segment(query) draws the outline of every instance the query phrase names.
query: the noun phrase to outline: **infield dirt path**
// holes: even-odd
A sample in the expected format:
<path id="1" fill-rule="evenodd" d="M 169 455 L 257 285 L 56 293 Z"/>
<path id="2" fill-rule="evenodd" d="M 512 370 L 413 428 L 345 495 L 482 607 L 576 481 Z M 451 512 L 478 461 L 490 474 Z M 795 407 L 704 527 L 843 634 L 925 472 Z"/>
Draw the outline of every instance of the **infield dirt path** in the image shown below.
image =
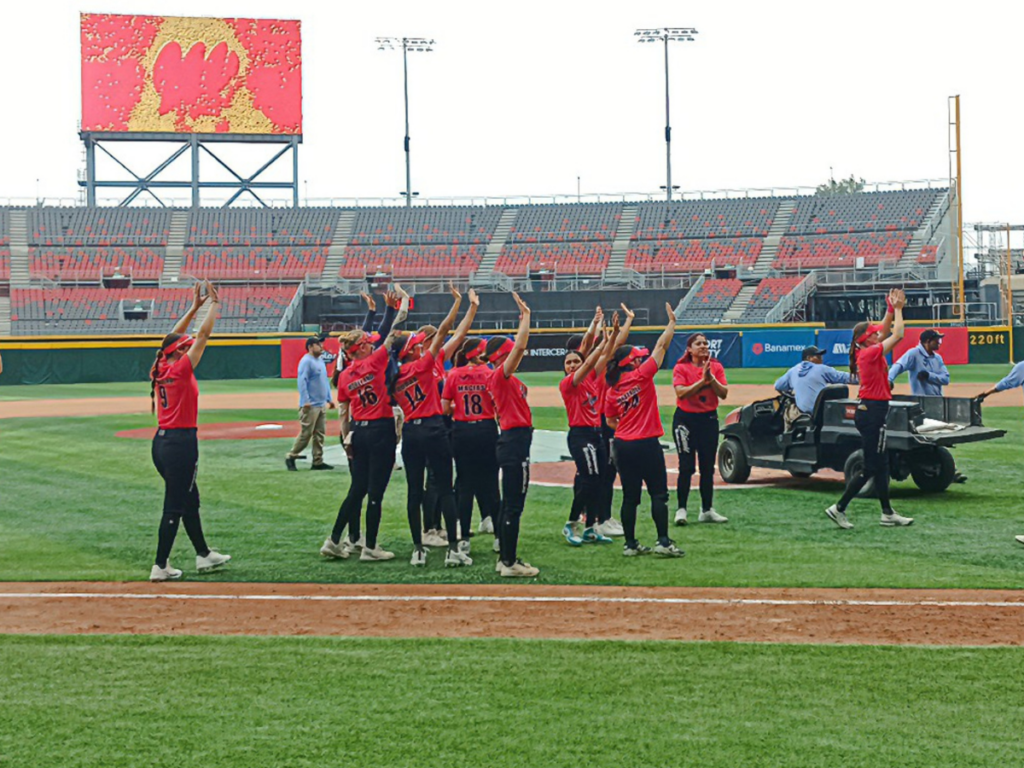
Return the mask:
<path id="1" fill-rule="evenodd" d="M 0 583 L 0 633 L 330 636 L 437 638 L 543 638 L 810 643 L 962 645 L 1024 645 L 1024 591 L 641 588 L 531 585 L 345 585 L 198 583 Z"/>
<path id="2" fill-rule="evenodd" d="M 132 414 L 149 414 L 150 408 L 148 397 L 125 397 L 11 401 L 0 402 L 0 418 L 78 416 Z M 297 409 L 298 397 L 296 392 L 277 391 L 234 394 L 200 394 L 200 408 L 207 410 Z M 770 385 L 730 385 L 728 404 L 742 405 L 760 399 L 774 397 L 776 393 Z M 538 407 L 561 407 L 563 403 L 557 386 L 531 387 L 529 397 L 531 405 Z M 1015 389 L 993 395 L 985 401 L 987 406 L 1022 406 L 1021 393 Z M 992 385 L 962 383 L 946 386 L 946 395 L 956 397 L 972 397 Z M 676 401 L 671 386 L 663 385 L 657 388 L 659 404 L 670 407 Z M 906 386 L 896 388 L 897 394 L 909 393 Z"/>

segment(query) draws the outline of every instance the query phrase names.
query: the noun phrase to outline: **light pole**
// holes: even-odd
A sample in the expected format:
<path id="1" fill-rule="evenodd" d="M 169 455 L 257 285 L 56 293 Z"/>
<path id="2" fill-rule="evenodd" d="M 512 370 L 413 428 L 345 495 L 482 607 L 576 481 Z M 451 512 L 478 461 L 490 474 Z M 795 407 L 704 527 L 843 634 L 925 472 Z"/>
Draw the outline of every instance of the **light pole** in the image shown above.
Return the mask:
<path id="1" fill-rule="evenodd" d="M 408 52 L 432 52 L 435 40 L 418 37 L 378 37 L 374 40 L 378 46 L 378 50 L 395 50 L 400 46 L 403 57 L 405 124 L 404 146 L 406 169 L 406 189 L 404 195 L 406 199 L 406 206 L 410 208 L 413 197 L 411 186 L 410 143 L 409 128 L 408 70 L 407 61 Z"/>
<path id="2" fill-rule="evenodd" d="M 668 45 L 670 41 L 693 42 L 698 32 L 695 28 L 678 28 L 665 27 L 661 28 L 648 28 L 635 30 L 634 35 L 640 43 L 663 42 L 664 46 L 665 86 L 665 100 L 666 122 L 665 129 L 667 178 L 665 187 L 667 200 L 671 201 L 672 197 L 671 156 L 671 136 L 670 115 Z"/>

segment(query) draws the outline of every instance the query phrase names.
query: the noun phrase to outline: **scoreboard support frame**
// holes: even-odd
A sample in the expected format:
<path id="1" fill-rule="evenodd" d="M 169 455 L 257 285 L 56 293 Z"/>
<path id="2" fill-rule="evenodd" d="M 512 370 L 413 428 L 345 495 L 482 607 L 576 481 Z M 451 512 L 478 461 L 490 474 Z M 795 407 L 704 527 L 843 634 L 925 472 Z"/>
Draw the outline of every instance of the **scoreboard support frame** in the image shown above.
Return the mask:
<path id="1" fill-rule="evenodd" d="M 118 203 L 118 207 L 130 206 L 141 194 L 148 194 L 164 207 L 168 207 L 157 191 L 190 189 L 192 209 L 201 206 L 203 189 L 234 190 L 234 194 L 221 206 L 229 207 L 245 194 L 250 194 L 262 207 L 270 207 L 259 195 L 260 190 L 292 190 L 292 207 L 299 207 L 298 149 L 303 140 L 301 135 L 271 135 L 92 132 L 82 131 L 79 135 L 85 146 L 86 169 L 77 182 L 85 190 L 87 206 L 96 206 L 97 189 L 129 189 L 127 196 Z M 158 142 L 176 144 L 176 148 L 148 173 L 139 175 L 113 153 L 118 143 Z M 267 145 L 277 151 L 253 174 L 246 176 L 238 172 L 214 152 L 213 144 Z M 208 155 L 234 178 L 228 181 L 203 181 L 200 176 L 200 159 L 202 152 Z M 132 177 L 128 180 L 98 177 L 96 155 L 98 149 Z M 186 181 L 161 179 L 161 175 L 184 153 L 190 153 L 190 178 Z M 287 162 L 289 153 L 291 161 L 291 181 L 262 181 L 257 179 L 270 168 Z"/>

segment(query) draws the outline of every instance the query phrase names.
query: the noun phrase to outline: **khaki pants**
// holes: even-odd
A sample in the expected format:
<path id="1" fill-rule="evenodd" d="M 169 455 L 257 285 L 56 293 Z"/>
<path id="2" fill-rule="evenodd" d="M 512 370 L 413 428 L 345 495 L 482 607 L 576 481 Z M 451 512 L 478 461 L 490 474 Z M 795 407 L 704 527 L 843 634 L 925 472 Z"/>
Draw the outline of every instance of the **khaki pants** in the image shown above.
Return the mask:
<path id="1" fill-rule="evenodd" d="M 784 412 L 784 427 L 786 431 L 791 430 L 793 423 L 801 416 L 810 414 L 805 414 L 798 409 L 794 402 L 791 401 L 787 406 Z"/>
<path id="2" fill-rule="evenodd" d="M 299 408 L 299 415 L 301 430 L 286 458 L 294 458 L 301 454 L 312 438 L 312 461 L 314 465 L 323 463 L 323 452 L 326 429 L 326 407 L 309 406 L 307 409 Z"/>

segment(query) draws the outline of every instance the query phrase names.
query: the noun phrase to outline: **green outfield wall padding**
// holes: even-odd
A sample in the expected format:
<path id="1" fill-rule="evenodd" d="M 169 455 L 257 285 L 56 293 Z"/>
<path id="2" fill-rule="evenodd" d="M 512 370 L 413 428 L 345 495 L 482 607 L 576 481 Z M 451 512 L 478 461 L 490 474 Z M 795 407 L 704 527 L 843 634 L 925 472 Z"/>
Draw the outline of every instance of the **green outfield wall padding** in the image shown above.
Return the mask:
<path id="1" fill-rule="evenodd" d="M 1008 328 L 972 328 L 968 330 L 969 360 L 970 364 L 1004 364 L 1010 361 L 1010 334 Z M 1017 336 L 1021 334 L 1013 334 Z"/>
<path id="2" fill-rule="evenodd" d="M 18 385 L 96 383 L 147 380 L 154 359 L 156 347 L 33 349 L 3 349 L 3 372 L 0 376 L 0 385 Z M 280 353 L 278 345 L 255 345 L 251 346 L 208 346 L 197 370 L 198 379 L 244 379 L 280 377 Z"/>

